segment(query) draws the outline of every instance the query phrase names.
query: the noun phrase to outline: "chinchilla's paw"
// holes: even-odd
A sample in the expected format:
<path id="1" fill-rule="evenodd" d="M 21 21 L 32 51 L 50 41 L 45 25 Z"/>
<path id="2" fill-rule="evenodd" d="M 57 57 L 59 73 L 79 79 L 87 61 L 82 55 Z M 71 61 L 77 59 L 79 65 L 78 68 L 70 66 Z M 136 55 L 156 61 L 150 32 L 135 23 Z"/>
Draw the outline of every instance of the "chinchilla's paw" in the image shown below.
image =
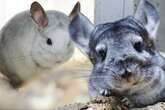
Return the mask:
<path id="1" fill-rule="evenodd" d="M 121 100 L 122 105 L 128 107 L 128 108 L 132 108 L 133 106 L 133 105 L 129 99 L 125 97 Z"/>
<path id="2" fill-rule="evenodd" d="M 111 94 L 110 90 L 105 89 L 101 89 L 99 92 L 101 96 L 107 97 L 111 96 Z"/>

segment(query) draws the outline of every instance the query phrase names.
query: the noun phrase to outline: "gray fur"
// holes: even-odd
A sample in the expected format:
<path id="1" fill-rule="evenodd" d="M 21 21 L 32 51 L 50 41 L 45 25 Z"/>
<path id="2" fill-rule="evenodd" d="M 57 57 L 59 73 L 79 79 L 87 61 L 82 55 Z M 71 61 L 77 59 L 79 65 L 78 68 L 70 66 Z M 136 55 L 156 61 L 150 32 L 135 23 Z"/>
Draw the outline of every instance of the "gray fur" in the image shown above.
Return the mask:
<path id="1" fill-rule="evenodd" d="M 138 7 L 137 8 L 135 15 L 135 18 L 141 22 L 145 27 L 150 34 L 150 37 L 154 39 L 156 39 L 156 34 L 159 26 L 160 20 L 159 14 L 158 13 L 155 7 L 150 3 L 146 0 L 141 0 Z"/>
<path id="2" fill-rule="evenodd" d="M 68 27 L 70 22 L 69 17 L 62 13 L 57 11 L 46 11 L 46 12 L 48 19 L 48 24 L 46 27 L 42 28 L 37 25 L 32 18 L 30 13 L 29 11 L 25 11 L 15 16 L 5 25 L 1 31 L 0 36 L 0 69 L 2 73 L 8 77 L 11 82 L 12 86 L 17 86 L 21 81 L 25 81 L 38 74 L 44 73 L 48 73 L 55 67 L 64 62 L 70 58 L 73 52 L 73 46 L 71 41 L 69 35 Z M 52 45 L 48 45 L 46 42 L 49 37 L 52 41 Z"/>
<path id="3" fill-rule="evenodd" d="M 143 107 L 149 105 L 154 104 L 160 101 L 165 101 L 165 82 L 165 69 L 164 71 L 165 63 L 165 59 L 160 55 L 155 46 L 153 37 L 155 38 L 157 27 L 153 27 L 153 23 L 158 27 L 159 22 L 159 17 L 157 12 L 153 5 L 146 0 L 142 0 L 142 2 L 140 3 L 135 16 L 125 18 L 121 20 L 112 23 L 108 23 L 102 24 L 95 26 L 91 32 L 84 31 L 85 26 L 81 28 L 73 24 L 78 24 L 78 22 L 80 26 L 82 22 L 80 22 L 81 19 L 77 20 L 78 17 L 83 16 L 81 13 L 77 14 L 70 24 L 70 30 L 71 36 L 73 40 L 77 45 L 81 45 L 84 41 L 80 39 L 88 38 L 88 44 L 84 47 L 88 47 L 86 53 L 93 64 L 93 69 L 89 79 L 89 93 L 92 99 L 99 96 L 104 96 L 108 97 L 113 95 L 122 98 L 126 98 L 130 101 L 129 107 Z M 144 23 L 141 17 L 145 17 L 150 22 Z M 138 16 L 139 11 L 143 13 L 143 16 Z M 90 23 L 86 17 L 86 24 Z M 82 36 L 87 34 L 88 32 L 88 36 Z M 82 21 L 85 22 L 84 18 Z M 145 11 L 145 14 L 142 12 Z"/>

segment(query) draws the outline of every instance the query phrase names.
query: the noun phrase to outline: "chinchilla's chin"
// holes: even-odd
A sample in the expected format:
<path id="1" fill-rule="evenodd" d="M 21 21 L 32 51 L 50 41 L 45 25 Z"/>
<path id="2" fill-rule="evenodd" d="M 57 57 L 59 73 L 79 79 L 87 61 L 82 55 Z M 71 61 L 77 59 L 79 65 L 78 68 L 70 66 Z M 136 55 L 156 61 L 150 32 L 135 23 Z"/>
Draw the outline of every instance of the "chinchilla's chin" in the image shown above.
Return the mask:
<path id="1" fill-rule="evenodd" d="M 158 80 L 160 76 L 155 74 L 150 74 L 149 72 L 147 76 L 146 72 L 147 72 L 149 68 L 145 68 L 137 67 L 137 64 L 135 67 L 129 68 L 131 72 L 131 76 L 124 78 L 121 77 L 117 78 L 113 78 L 111 81 L 114 87 L 114 89 L 120 93 L 123 93 L 128 95 L 133 94 L 139 93 L 145 90 L 150 91 L 149 89 L 156 84 L 157 78 Z"/>
<path id="2" fill-rule="evenodd" d="M 68 60 L 70 60 L 68 59 L 72 56 L 73 50 L 72 48 L 67 50 L 66 52 L 62 53 L 56 53 L 50 52 L 46 49 L 42 48 L 41 48 L 36 51 L 32 51 L 32 57 L 33 61 L 37 67 L 45 69 L 52 69 L 60 65 Z"/>
<path id="3" fill-rule="evenodd" d="M 34 63 L 38 68 L 47 69 L 52 69 L 52 68 L 57 66 L 57 63 L 56 63 L 58 59 L 57 59 L 55 55 L 48 52 L 49 51 L 44 52 L 46 51 L 42 49 L 36 51 L 32 51 L 32 59 Z"/>

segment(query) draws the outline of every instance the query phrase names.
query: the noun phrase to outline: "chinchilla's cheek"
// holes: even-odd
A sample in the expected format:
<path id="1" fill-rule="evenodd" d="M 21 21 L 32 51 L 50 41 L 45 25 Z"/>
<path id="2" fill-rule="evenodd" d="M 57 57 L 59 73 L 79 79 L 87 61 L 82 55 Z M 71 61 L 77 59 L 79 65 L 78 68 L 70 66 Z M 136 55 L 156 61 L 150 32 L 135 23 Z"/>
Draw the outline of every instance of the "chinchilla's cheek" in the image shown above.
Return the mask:
<path id="1" fill-rule="evenodd" d="M 61 55 L 60 54 L 64 56 L 65 55 L 67 57 L 66 53 L 67 54 L 73 53 L 73 44 L 70 38 L 69 32 L 68 31 L 70 30 L 60 27 L 58 28 L 60 29 L 57 29 L 50 33 L 47 33 L 49 39 L 51 39 L 52 45 L 46 46 L 47 50 L 51 52 L 52 53 L 57 54 Z"/>

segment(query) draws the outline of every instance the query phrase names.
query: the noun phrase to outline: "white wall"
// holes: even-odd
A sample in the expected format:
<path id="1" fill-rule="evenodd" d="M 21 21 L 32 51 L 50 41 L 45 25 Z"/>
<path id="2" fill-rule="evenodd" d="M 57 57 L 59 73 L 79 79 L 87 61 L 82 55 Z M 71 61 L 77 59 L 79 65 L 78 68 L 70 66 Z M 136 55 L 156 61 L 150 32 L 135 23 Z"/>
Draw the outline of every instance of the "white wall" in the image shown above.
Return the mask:
<path id="1" fill-rule="evenodd" d="M 133 2 L 130 0 L 96 0 L 95 3 L 96 7 L 95 5 L 95 23 L 98 24 L 102 23 L 115 21 L 133 13 Z"/>
<path id="2" fill-rule="evenodd" d="M 30 8 L 30 6 L 33 1 L 37 1 L 43 6 L 45 10 L 56 10 L 61 11 L 67 14 L 68 15 L 78 0 L 0 0 L 0 28 L 12 17 L 19 12 L 23 11 L 24 10 L 29 10 Z M 92 22 L 94 19 L 94 0 L 79 0 L 82 6 L 82 11 Z"/>

